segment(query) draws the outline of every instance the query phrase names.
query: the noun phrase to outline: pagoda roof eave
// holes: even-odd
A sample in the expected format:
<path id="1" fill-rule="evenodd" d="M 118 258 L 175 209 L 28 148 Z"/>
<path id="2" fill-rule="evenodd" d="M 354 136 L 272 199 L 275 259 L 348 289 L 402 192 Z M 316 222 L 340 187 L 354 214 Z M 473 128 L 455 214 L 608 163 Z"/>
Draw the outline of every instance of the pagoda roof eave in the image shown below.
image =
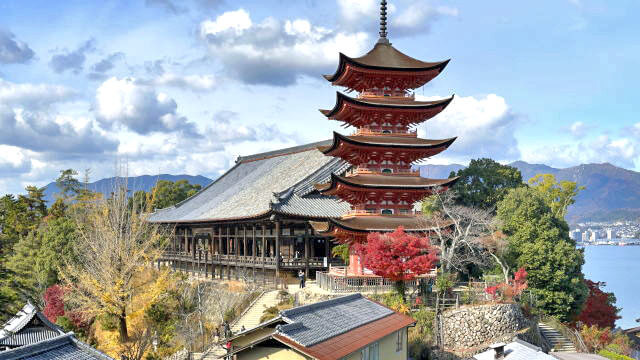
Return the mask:
<path id="1" fill-rule="evenodd" d="M 336 102 L 334 106 L 331 110 L 325 110 L 323 109 L 319 110 L 322 114 L 329 118 L 337 114 L 341 109 L 343 102 L 347 102 L 351 104 L 367 107 L 376 108 L 407 110 L 426 110 L 438 107 L 442 107 L 441 111 L 445 109 L 452 101 L 455 95 L 444 99 L 433 101 L 423 101 L 407 102 L 397 101 L 397 102 L 381 100 L 381 101 L 358 99 L 350 97 L 340 92 L 336 92 Z"/>
<path id="2" fill-rule="evenodd" d="M 368 136 L 346 136 L 334 131 L 334 138 L 332 144 L 329 146 L 321 146 L 317 148 L 325 154 L 327 154 L 339 146 L 340 142 L 344 142 L 359 146 L 370 147 L 389 148 L 412 149 L 420 150 L 425 149 L 429 149 L 443 147 L 448 148 L 458 137 L 454 137 L 440 140 L 435 140 L 431 143 L 424 143 L 416 142 L 417 138 L 397 138 L 385 136 L 370 137 Z M 372 140 L 389 140 L 390 138 L 401 140 L 395 143 L 390 141 L 382 142 L 376 142 Z M 415 142 L 413 143 L 407 142 L 407 140 Z"/>
<path id="3" fill-rule="evenodd" d="M 454 185 L 460 178 L 456 177 L 445 179 L 431 179 L 419 177 L 409 177 L 403 176 L 395 177 L 387 175 L 359 175 L 348 177 L 332 174 L 330 182 L 322 184 L 315 184 L 316 189 L 322 193 L 335 189 L 338 184 L 343 184 L 351 187 L 365 189 L 403 190 L 412 190 L 423 191 L 430 190 L 437 187 L 449 187 Z"/>
<path id="4" fill-rule="evenodd" d="M 349 232 L 366 234 L 372 232 L 391 232 L 402 226 L 405 232 L 422 233 L 428 233 L 451 226 L 451 223 L 436 224 L 431 222 L 427 219 L 422 217 L 411 215 L 369 215 L 365 216 L 358 216 L 336 219 L 332 218 L 321 222 L 310 222 L 315 231 L 326 236 L 330 236 L 336 230 L 344 230 Z"/>
<path id="5" fill-rule="evenodd" d="M 339 63 L 338 68 L 334 74 L 330 75 L 322 75 L 325 79 L 331 82 L 338 80 L 344 71 L 347 64 L 366 69 L 403 72 L 419 72 L 437 70 L 440 74 L 452 59 L 432 63 L 424 62 L 410 57 L 397 50 L 390 45 L 378 44 L 368 53 L 362 57 L 352 58 L 341 52 L 339 54 Z M 384 64 L 383 61 L 389 58 L 375 54 L 379 46 L 387 46 L 391 49 L 396 65 L 389 64 Z M 402 64 L 401 67 L 397 65 Z"/>

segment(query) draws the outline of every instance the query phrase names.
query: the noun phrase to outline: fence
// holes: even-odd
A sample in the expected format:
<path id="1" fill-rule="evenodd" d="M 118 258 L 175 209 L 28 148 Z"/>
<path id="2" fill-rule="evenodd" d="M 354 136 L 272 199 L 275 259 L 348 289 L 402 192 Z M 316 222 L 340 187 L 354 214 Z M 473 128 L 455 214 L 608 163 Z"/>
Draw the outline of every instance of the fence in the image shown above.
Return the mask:
<path id="1" fill-rule="evenodd" d="M 319 287 L 330 292 L 335 293 L 364 292 L 384 292 L 393 290 L 394 285 L 394 281 L 376 276 L 350 276 L 346 277 L 333 275 L 326 272 L 316 271 L 316 280 Z M 408 288 L 416 288 L 418 285 L 418 279 L 405 281 L 405 286 Z"/>

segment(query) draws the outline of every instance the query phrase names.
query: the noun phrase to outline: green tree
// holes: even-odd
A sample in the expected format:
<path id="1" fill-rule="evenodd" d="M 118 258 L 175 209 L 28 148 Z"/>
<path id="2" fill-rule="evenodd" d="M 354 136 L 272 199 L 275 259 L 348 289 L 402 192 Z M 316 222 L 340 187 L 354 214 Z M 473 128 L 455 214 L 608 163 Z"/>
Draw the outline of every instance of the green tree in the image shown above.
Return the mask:
<path id="1" fill-rule="evenodd" d="M 573 182 L 564 180 L 558 182 L 553 174 L 539 174 L 527 181 L 531 187 L 541 192 L 545 198 L 555 216 L 561 219 L 565 218 L 567 211 L 569 205 L 575 203 L 575 198 L 581 190 L 585 190 L 585 186 L 578 186 L 576 182 Z"/>
<path id="2" fill-rule="evenodd" d="M 65 263 L 73 260 L 73 246 L 76 235 L 76 223 L 68 217 L 52 218 L 40 226 L 37 231 L 30 232 L 26 237 L 22 237 L 14 247 L 14 252 L 7 264 L 8 268 L 15 274 L 15 279 L 31 298 L 39 298 L 46 288 L 59 282 L 59 272 Z"/>
<path id="3" fill-rule="evenodd" d="M 82 185 L 77 178 L 78 172 L 72 169 L 60 170 L 60 176 L 56 180 L 56 184 L 60 192 L 60 196 L 66 201 L 70 200 L 78 194 L 82 190 Z"/>
<path id="4" fill-rule="evenodd" d="M 180 202 L 197 193 L 202 187 L 198 184 L 191 184 L 186 180 L 181 180 L 174 182 L 163 180 L 159 180 L 151 192 L 153 200 L 153 209 L 160 209 L 172 206 Z"/>
<path id="5" fill-rule="evenodd" d="M 458 170 L 457 173 L 451 172 L 450 177 L 458 176 L 460 178 L 457 183 L 453 186 L 454 191 L 458 194 L 457 203 L 465 206 L 486 209 L 494 212 L 498 202 L 503 199 L 509 190 L 515 188 L 523 186 L 522 176 L 519 170 L 514 167 L 503 165 L 491 159 L 485 158 L 471 160 L 467 168 Z"/>
<path id="6" fill-rule="evenodd" d="M 497 216 L 502 222 L 502 230 L 508 237 L 511 268 L 524 267 L 528 273 L 527 277 L 529 288 L 535 296 L 538 307 L 546 313 L 557 317 L 564 321 L 572 320 L 579 313 L 588 293 L 582 273 L 584 258 L 583 251 L 575 248 L 575 242 L 568 237 L 569 227 L 564 220 L 555 216 L 547 199 L 542 192 L 530 187 L 521 187 L 511 190 L 498 205 Z"/>

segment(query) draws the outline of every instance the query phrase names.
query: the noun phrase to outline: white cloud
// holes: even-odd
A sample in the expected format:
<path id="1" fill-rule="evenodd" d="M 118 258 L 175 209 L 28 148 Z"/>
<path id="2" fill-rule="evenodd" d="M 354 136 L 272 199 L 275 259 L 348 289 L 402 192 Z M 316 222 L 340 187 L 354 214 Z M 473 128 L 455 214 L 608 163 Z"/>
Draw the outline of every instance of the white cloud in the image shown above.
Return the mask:
<path id="1" fill-rule="evenodd" d="M 93 121 L 79 121 L 79 123 L 84 122 L 85 126 L 72 125 L 68 120 L 56 118 L 47 113 L 26 111 L 19 109 L 15 110 L 5 106 L 0 106 L 0 144 L 13 146 L 34 151 L 53 158 L 64 158 L 108 153 L 117 150 L 117 141 L 111 139 L 93 127 Z"/>
<path id="2" fill-rule="evenodd" d="M 66 87 L 58 85 L 22 83 L 23 84 L 14 83 L 0 78 L 0 104 L 8 106 L 18 107 L 30 109 L 43 108 L 55 103 L 72 100 L 77 96 L 76 92 Z"/>
<path id="3" fill-rule="evenodd" d="M 86 59 L 86 53 L 95 51 L 95 39 L 90 39 L 78 46 L 78 48 L 72 51 L 65 51 L 59 54 L 54 55 L 50 60 L 49 65 L 55 73 L 62 73 L 69 70 L 77 74 L 82 70 Z"/>
<path id="4" fill-rule="evenodd" d="M 214 20 L 203 21 L 200 25 L 200 36 L 207 43 L 212 57 L 218 59 L 234 76 L 247 83 L 256 84 L 287 85 L 294 84 L 300 75 L 307 75 L 317 77 L 322 73 L 333 71 L 340 51 L 354 55 L 358 55 L 364 52 L 368 43 L 368 35 L 362 32 L 354 33 L 338 32 L 322 27 L 314 25 L 305 19 L 285 20 L 283 21 L 269 17 L 257 24 L 252 21 L 249 13 L 243 9 L 222 13 Z"/>
<path id="5" fill-rule="evenodd" d="M 212 75 L 181 75 L 170 73 L 163 73 L 163 74 L 152 79 L 143 79 L 136 81 L 139 83 L 144 85 L 163 86 L 171 87 L 194 91 L 195 92 L 205 92 L 214 90 L 217 84 L 216 78 Z"/>
<path id="6" fill-rule="evenodd" d="M 416 0 L 405 0 L 397 7 L 392 4 L 388 4 L 387 17 L 387 30 L 391 38 L 411 35 L 412 36 L 419 32 L 428 32 L 432 24 L 443 16 L 458 16 L 458 9 L 450 7 L 433 5 L 434 1 Z M 340 24 L 343 29 L 365 31 L 373 34 L 377 34 L 379 30 L 379 8 L 380 2 L 377 0 L 337 0 L 340 18 Z"/>
<path id="7" fill-rule="evenodd" d="M 16 39 L 14 34 L 6 30 L 0 29 L 0 63 L 4 64 L 21 63 L 25 63 L 32 59 L 35 54 L 31 48 L 26 43 Z"/>
<path id="8" fill-rule="evenodd" d="M 137 83 L 134 78 L 125 78 L 121 79 L 113 77 L 100 84 L 96 92 L 96 100 L 95 109 L 96 117 L 103 126 L 108 128 L 119 126 L 127 128 L 139 134 L 146 134 L 154 132 L 162 132 L 166 133 L 181 132 L 193 137 L 199 137 L 195 124 L 177 113 L 177 104 L 175 100 L 164 93 L 156 91 L 153 87 Z"/>
<path id="9" fill-rule="evenodd" d="M 457 96 L 442 113 L 420 125 L 418 129 L 420 137 L 434 139 L 458 137 L 448 150 L 437 156 L 449 158 L 453 161 L 467 161 L 472 158 L 488 157 L 498 160 L 517 160 L 520 156 L 517 140 L 514 135 L 514 130 L 522 120 L 509 106 L 504 98 L 498 95 L 490 94 L 481 99 L 472 96 L 464 97 Z M 426 97 L 417 95 L 416 100 L 430 100 L 441 99 L 441 97 Z"/>
<path id="10" fill-rule="evenodd" d="M 599 163 L 608 162 L 618 166 L 629 168 L 634 168 L 636 164 L 640 165 L 640 144 L 637 138 L 622 137 L 613 139 L 608 135 L 603 134 L 593 139 L 587 139 L 577 142 L 550 145 L 537 147 L 529 149 L 523 149 L 523 160 L 535 163 L 544 163 L 548 165 L 559 167 L 566 167 L 573 166 L 584 163 Z"/>
<path id="11" fill-rule="evenodd" d="M 584 123 L 580 121 L 575 121 L 569 128 L 570 133 L 576 138 L 581 138 L 585 136 L 588 128 Z"/>
<path id="12" fill-rule="evenodd" d="M 24 150 L 12 146 L 0 145 L 0 151 L 3 155 L 0 159 L 0 178 L 14 178 L 17 176 L 30 172 L 32 167 L 31 162 Z"/>

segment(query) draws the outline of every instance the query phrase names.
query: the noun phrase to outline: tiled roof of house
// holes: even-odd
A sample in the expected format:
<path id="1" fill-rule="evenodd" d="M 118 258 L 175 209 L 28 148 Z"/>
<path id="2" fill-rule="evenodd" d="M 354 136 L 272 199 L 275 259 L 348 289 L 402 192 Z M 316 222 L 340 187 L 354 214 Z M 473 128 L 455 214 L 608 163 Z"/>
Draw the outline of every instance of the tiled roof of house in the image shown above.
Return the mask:
<path id="1" fill-rule="evenodd" d="M 342 160 L 325 156 L 315 148 L 330 144 L 329 140 L 245 157 L 240 157 L 235 166 L 195 195 L 172 207 L 158 210 L 149 217 L 151 222 L 178 223 L 220 221 L 235 219 L 259 217 L 273 211 L 293 215 L 322 218 L 339 217 L 349 210 L 349 206 L 332 197 L 313 195 L 313 184 L 328 180 L 333 173 L 343 174 L 350 165 Z"/>
<path id="2" fill-rule="evenodd" d="M 17 347 L 34 343 L 55 337 L 64 333 L 64 331 L 56 325 L 50 322 L 42 313 L 38 311 L 36 307 L 28 303 L 12 318 L 6 323 L 0 331 L 0 346 Z"/>
<path id="3" fill-rule="evenodd" d="M 384 317 L 394 314 L 393 310 L 365 298 L 360 293 L 346 296 L 282 311 L 281 315 L 288 323 L 277 328 L 279 335 L 286 337 L 305 347 L 309 347 Z"/>
<path id="4" fill-rule="evenodd" d="M 5 351 L 0 352 L 0 359 L 5 360 L 104 360 L 113 360 L 112 358 L 101 352 L 76 339 L 71 332 L 31 344 Z"/>
<path id="5" fill-rule="evenodd" d="M 411 317 L 397 313 L 387 307 L 365 298 L 360 294 L 354 294 L 282 311 L 279 316 L 236 335 L 231 340 L 261 331 L 265 328 L 273 328 L 272 332 L 267 332 L 266 336 L 258 338 L 253 337 L 250 344 L 245 343 L 236 348 L 234 353 L 241 352 L 271 338 L 275 339 L 306 355 L 319 360 L 337 360 L 362 348 L 394 332 L 415 323 Z"/>
<path id="6" fill-rule="evenodd" d="M 541 348 L 516 338 L 513 342 L 505 345 L 504 352 L 504 360 L 556 360 L 556 358 L 541 351 Z M 495 360 L 495 350 L 490 349 L 474 356 L 474 359 L 479 360 Z"/>

